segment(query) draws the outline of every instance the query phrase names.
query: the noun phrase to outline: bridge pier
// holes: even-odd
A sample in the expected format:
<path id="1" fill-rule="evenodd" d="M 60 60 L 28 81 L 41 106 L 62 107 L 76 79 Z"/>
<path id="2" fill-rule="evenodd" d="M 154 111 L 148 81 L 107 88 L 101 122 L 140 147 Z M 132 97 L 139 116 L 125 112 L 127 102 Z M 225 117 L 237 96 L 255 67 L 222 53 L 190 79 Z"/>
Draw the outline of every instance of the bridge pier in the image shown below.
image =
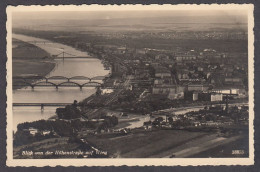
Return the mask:
<path id="1" fill-rule="evenodd" d="M 44 111 L 44 104 L 41 104 L 41 111 Z"/>

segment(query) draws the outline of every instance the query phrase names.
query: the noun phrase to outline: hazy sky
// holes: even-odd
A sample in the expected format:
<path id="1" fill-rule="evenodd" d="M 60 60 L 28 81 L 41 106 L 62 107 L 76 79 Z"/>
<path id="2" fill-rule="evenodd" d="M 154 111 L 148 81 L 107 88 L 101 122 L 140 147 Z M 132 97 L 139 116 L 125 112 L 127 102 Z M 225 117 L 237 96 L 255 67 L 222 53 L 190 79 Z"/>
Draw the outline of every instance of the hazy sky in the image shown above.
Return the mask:
<path id="1" fill-rule="evenodd" d="M 180 17 L 192 17 L 203 18 L 208 17 L 209 21 L 204 22 L 210 22 L 211 19 L 219 21 L 223 20 L 223 22 L 247 23 L 247 15 L 246 11 L 232 10 L 216 10 L 204 11 L 206 10 L 200 11 L 196 10 L 196 11 L 181 10 L 175 11 L 174 10 L 170 11 L 166 11 L 162 10 L 163 11 L 90 11 L 86 12 L 82 11 L 78 12 L 77 11 L 73 12 L 65 12 L 61 11 L 57 12 L 15 12 L 13 14 L 13 21 L 15 22 L 21 20 L 87 20 L 112 19 L 143 18 L 164 18 L 164 17 L 168 18 L 173 17 L 173 18 Z M 214 22 L 216 21 L 211 21 Z"/>
<path id="2" fill-rule="evenodd" d="M 13 28 L 20 28 L 40 30 L 73 31 L 107 31 L 117 32 L 120 31 L 152 31 L 190 30 L 199 31 L 206 30 L 210 30 L 218 28 L 235 29 L 247 30 L 247 11 L 231 10 L 158 10 L 148 10 L 114 11 L 103 11 L 62 11 L 20 12 L 13 12 Z"/>

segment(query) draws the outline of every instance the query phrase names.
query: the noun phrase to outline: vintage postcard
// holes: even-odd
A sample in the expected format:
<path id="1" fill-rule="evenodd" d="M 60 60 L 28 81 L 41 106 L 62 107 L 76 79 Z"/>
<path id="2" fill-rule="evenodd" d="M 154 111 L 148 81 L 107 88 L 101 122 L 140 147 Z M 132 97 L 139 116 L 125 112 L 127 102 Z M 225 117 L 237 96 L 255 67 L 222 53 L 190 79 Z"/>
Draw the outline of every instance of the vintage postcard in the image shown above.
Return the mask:
<path id="1" fill-rule="evenodd" d="M 130 166 L 161 165 L 165 166 L 212 165 L 254 165 L 254 129 L 253 125 L 254 115 L 254 36 L 253 32 L 254 22 L 253 11 L 255 7 L 251 4 L 239 4 L 205 5 L 135 5 L 27 6 L 8 6 L 6 10 L 7 18 L 7 166 L 116 166 L 125 165 Z"/>

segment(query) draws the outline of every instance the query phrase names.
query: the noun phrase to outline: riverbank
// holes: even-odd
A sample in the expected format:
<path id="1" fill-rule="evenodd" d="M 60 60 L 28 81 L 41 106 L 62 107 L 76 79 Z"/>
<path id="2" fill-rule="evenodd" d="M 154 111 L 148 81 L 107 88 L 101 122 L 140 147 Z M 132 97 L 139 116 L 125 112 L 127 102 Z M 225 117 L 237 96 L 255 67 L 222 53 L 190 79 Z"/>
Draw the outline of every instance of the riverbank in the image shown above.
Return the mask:
<path id="1" fill-rule="evenodd" d="M 27 76 L 45 76 L 49 74 L 55 67 L 55 62 L 51 60 L 38 60 L 34 59 L 30 60 L 15 60 L 17 59 L 13 60 L 13 76 L 22 76 L 20 77 Z"/>
<path id="2" fill-rule="evenodd" d="M 32 44 L 15 39 L 13 39 L 12 60 L 12 64 L 13 76 L 22 76 L 20 77 L 27 76 L 45 76 L 47 75 L 55 68 L 56 64 L 54 60 L 49 58 L 50 54 L 44 50 Z M 28 82 L 34 82 L 34 80 L 28 80 Z"/>

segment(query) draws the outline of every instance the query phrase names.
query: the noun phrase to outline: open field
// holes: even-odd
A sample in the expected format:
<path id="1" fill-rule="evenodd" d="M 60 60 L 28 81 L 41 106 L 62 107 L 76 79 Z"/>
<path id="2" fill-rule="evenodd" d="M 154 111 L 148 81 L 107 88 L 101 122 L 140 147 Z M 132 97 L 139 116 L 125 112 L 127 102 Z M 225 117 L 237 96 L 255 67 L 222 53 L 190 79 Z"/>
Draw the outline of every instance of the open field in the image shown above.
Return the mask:
<path id="1" fill-rule="evenodd" d="M 13 42 L 13 50 L 12 54 L 13 58 L 13 76 L 32 75 L 39 75 L 44 76 L 48 74 L 55 66 L 54 60 L 46 59 L 45 58 L 49 57 L 49 54 L 45 51 L 41 49 L 34 45 L 27 43 L 14 39 Z"/>
<path id="2" fill-rule="evenodd" d="M 248 157 L 249 155 L 248 153 L 249 149 L 248 140 L 248 136 L 243 136 L 243 137 L 236 140 L 230 142 L 226 144 L 220 145 L 217 146 L 211 149 L 200 152 L 201 153 L 194 154 L 191 156 L 188 157 L 195 158 L 199 158 L 212 157 L 213 154 L 215 158 L 216 157 L 218 158 L 225 157 Z M 236 150 L 242 150 L 241 154 L 235 154 L 231 152 Z"/>
<path id="3" fill-rule="evenodd" d="M 23 156 L 21 155 L 22 151 L 31 151 L 35 152 L 40 151 L 48 151 L 65 150 L 72 150 L 79 146 L 77 144 L 71 145 L 73 144 L 68 144 L 68 138 L 66 137 L 62 137 L 64 138 L 53 138 L 47 139 L 40 141 L 32 143 L 32 144 L 15 147 L 14 148 L 13 155 L 14 153 L 14 158 L 33 158 L 29 156 Z"/>
<path id="4" fill-rule="evenodd" d="M 32 60 L 13 60 L 13 76 L 22 76 L 35 75 L 44 76 L 48 74 L 55 66 L 55 63 L 50 61 Z"/>
<path id="5" fill-rule="evenodd" d="M 202 137 L 209 134 L 202 132 L 192 132 L 176 130 L 157 130 L 155 131 L 147 131 L 137 132 L 133 134 L 129 134 L 124 136 L 114 137 L 114 136 L 110 138 L 106 137 L 102 137 L 102 135 L 96 136 L 88 136 L 86 139 L 91 143 L 95 145 L 101 149 L 108 151 L 109 154 L 115 157 L 122 158 L 132 158 L 130 157 L 142 158 L 149 157 L 171 149 L 172 147 L 176 147 L 194 139 Z"/>
<path id="6" fill-rule="evenodd" d="M 142 131 L 132 133 L 125 135 L 112 135 L 106 134 L 94 136 L 87 136 L 87 140 L 101 149 L 108 151 L 109 155 L 118 158 L 161 158 L 163 157 L 168 158 L 173 156 L 177 158 L 192 157 L 219 157 L 217 156 L 232 157 L 237 157 L 229 153 L 227 153 L 237 148 L 236 144 L 241 143 L 244 151 L 247 152 L 247 145 L 242 143 L 246 140 L 243 136 L 219 137 L 217 133 L 195 132 L 184 131 L 178 130 L 156 130 L 154 131 Z M 228 144 L 228 148 L 224 150 L 222 149 Z M 214 152 L 218 152 L 215 156 Z"/>
<path id="7" fill-rule="evenodd" d="M 34 58 L 39 59 L 46 58 L 50 56 L 47 52 L 32 44 L 27 43 L 16 39 L 13 39 L 12 44 L 13 49 L 12 50 L 12 54 L 13 58 L 18 59 L 27 59 Z"/>
<path id="8" fill-rule="evenodd" d="M 187 157 L 191 157 L 194 155 L 202 153 L 200 152 L 208 151 L 208 155 L 204 157 L 215 157 L 215 154 L 210 151 L 210 150 L 215 148 L 219 146 L 228 144 L 231 142 L 238 140 L 242 136 L 224 137 L 218 137 L 217 133 L 216 135 L 212 134 L 213 135 L 208 135 L 198 138 L 192 140 L 187 142 L 184 144 L 177 147 L 174 147 L 170 149 L 155 156 L 152 156 L 153 158 L 158 157 L 163 157 L 167 158 L 171 157 L 182 158 Z M 221 156 L 224 157 L 234 157 L 231 155 L 227 156 Z M 231 146 L 230 149 L 231 150 L 232 150 Z M 196 157 L 198 156 L 193 156 Z"/>

